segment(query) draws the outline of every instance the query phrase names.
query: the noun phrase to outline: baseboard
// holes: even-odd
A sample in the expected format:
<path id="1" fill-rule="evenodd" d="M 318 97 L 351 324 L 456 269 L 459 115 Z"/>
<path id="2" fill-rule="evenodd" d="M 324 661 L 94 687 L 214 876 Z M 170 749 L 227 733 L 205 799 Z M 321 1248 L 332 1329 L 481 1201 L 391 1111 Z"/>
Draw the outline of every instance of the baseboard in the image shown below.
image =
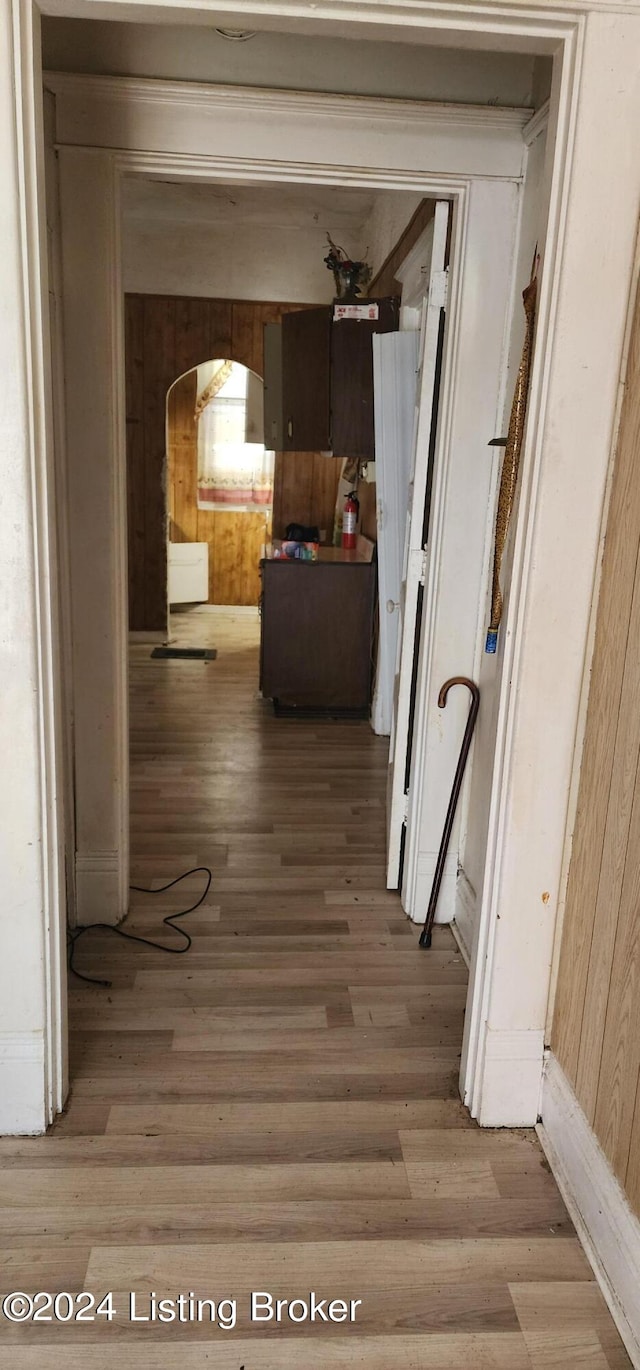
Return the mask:
<path id="1" fill-rule="evenodd" d="M 127 912 L 127 890 L 122 871 L 123 854 L 117 851 L 108 851 L 93 853 L 76 853 L 75 871 L 76 875 L 76 895 L 77 925 L 83 925 L 96 922 L 104 922 L 115 925 L 120 922 Z"/>
<path id="2" fill-rule="evenodd" d="M 385 707 L 378 692 L 374 690 L 374 694 L 371 709 L 371 726 L 374 733 L 379 736 L 390 736 L 391 730 L 391 722 L 388 716 L 388 711 Z"/>
<path id="3" fill-rule="evenodd" d="M 45 1058 L 43 1033 L 0 1033 L 0 1135 L 37 1135 L 46 1131 L 46 1115 Z"/>
<path id="4" fill-rule="evenodd" d="M 540 1030 L 511 1030 L 487 1026 L 485 1028 L 482 1050 L 479 1087 L 477 1091 L 479 1102 L 477 1113 L 478 1122 L 485 1127 L 534 1127 L 539 1117 L 540 1092 L 544 1054 L 544 1033 Z"/>
<path id="5" fill-rule="evenodd" d="M 164 645 L 167 641 L 167 633 L 163 631 L 139 630 L 129 630 L 128 637 L 131 645 L 142 645 L 147 644 Z"/>
<path id="6" fill-rule="evenodd" d="M 635 1370 L 640 1367 L 640 1222 L 633 1212 L 575 1095 L 556 1058 L 549 1052 L 546 1062 L 542 1089 L 540 1139 L 568 1209 Z"/>
<path id="7" fill-rule="evenodd" d="M 411 896 L 403 906 L 411 919 L 417 923 L 424 923 L 432 888 L 437 856 L 437 851 L 418 855 L 415 881 Z M 453 853 L 446 858 L 438 902 L 435 921 L 438 924 L 450 924 L 455 917 L 457 876 L 457 853 Z"/>
<path id="8" fill-rule="evenodd" d="M 187 613 L 191 612 L 192 618 L 198 614 L 211 614 L 227 616 L 248 616 L 256 618 L 259 616 L 259 609 L 257 605 L 230 605 L 202 604 L 196 606 L 195 609 L 183 611 Z M 172 618 L 174 615 L 179 618 L 181 611 L 179 608 L 172 607 L 171 612 Z"/>
<path id="9" fill-rule="evenodd" d="M 449 926 L 458 948 L 469 971 L 471 967 L 471 957 L 460 929 L 455 919 Z"/>
<path id="10" fill-rule="evenodd" d="M 470 881 L 461 867 L 458 872 L 458 882 L 456 886 L 455 934 L 467 965 L 471 963 L 471 951 L 478 912 L 478 897 Z"/>

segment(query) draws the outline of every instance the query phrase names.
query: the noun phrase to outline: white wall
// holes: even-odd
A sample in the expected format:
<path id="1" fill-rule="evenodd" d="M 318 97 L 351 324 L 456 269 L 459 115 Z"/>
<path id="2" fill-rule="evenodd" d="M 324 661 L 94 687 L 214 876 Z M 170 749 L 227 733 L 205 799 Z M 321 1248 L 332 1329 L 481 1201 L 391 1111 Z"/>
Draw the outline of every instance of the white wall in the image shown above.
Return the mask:
<path id="1" fill-rule="evenodd" d="M 333 277 L 323 262 L 328 251 L 327 234 L 351 256 L 366 255 L 375 273 L 383 263 L 423 197 L 418 193 L 404 191 L 375 193 L 331 187 L 287 187 L 187 186 L 129 178 L 123 185 L 122 207 L 123 283 L 126 292 L 318 303 L 331 302 L 335 292 Z"/>
<path id="2" fill-rule="evenodd" d="M 59 151 L 61 208 L 69 548 L 71 582 L 75 769 L 77 922 L 119 922 L 128 908 L 128 725 L 126 639 L 127 618 L 125 564 L 126 521 L 123 419 L 114 394 L 112 370 L 121 331 L 121 295 L 117 264 L 117 226 L 114 176 L 108 155 L 74 148 Z M 116 269 L 110 280 L 106 264 Z"/>
<path id="3" fill-rule="evenodd" d="M 542 100 L 548 95 L 549 63 L 525 55 L 418 47 L 400 42 L 386 43 L 285 33 L 262 32 L 246 43 L 232 43 L 216 33 L 214 26 L 193 27 L 43 17 L 43 65 L 50 70 L 84 71 L 100 74 L 144 76 L 352 94 L 376 95 L 450 102 L 529 106 L 534 87 Z"/>
<path id="4" fill-rule="evenodd" d="M 484 650 L 485 631 L 489 621 L 495 518 L 499 482 L 504 449 L 484 447 L 491 436 L 505 436 L 508 427 L 510 408 L 525 333 L 525 317 L 520 294 L 529 280 L 536 243 L 542 247 L 548 208 L 548 168 L 545 163 L 546 133 L 544 128 L 529 148 L 525 182 L 522 191 L 521 221 L 515 275 L 515 291 L 508 338 L 508 362 L 504 388 L 502 426 L 495 434 L 481 434 L 478 457 L 494 464 L 492 499 L 490 503 L 484 579 L 480 589 L 480 621 L 478 627 L 478 667 L 475 677 L 481 690 L 481 702 L 470 760 L 470 778 L 464 795 L 459 850 L 460 875 L 456 905 L 456 922 L 466 948 L 471 951 L 482 889 L 486 848 L 504 638 L 507 629 L 509 609 L 509 585 L 514 537 L 509 538 L 504 558 L 501 582 L 505 602 L 497 654 L 487 654 Z M 511 527 L 512 533 L 518 514 L 514 512 Z"/>
<path id="5" fill-rule="evenodd" d="M 322 262 L 327 250 L 325 235 L 321 230 L 304 232 L 300 229 L 262 230 L 249 226 L 235 230 L 229 228 L 212 230 L 202 225 L 133 223 L 124 221 L 123 285 L 126 292 L 310 303 L 329 303 L 334 295 L 333 277 Z"/>
<path id="6" fill-rule="evenodd" d="M 378 196 L 373 206 L 372 211 L 362 230 L 361 249 L 372 266 L 375 275 L 381 268 L 424 197 L 419 194 L 409 194 L 405 192 L 391 192 L 384 196 Z"/>

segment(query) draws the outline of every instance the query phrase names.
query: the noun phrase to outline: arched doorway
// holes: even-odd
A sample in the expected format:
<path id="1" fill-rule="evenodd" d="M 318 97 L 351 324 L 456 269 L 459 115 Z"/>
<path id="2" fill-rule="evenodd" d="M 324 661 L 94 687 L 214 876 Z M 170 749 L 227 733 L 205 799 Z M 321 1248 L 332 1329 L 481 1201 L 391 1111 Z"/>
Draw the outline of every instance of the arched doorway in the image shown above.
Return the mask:
<path id="1" fill-rule="evenodd" d="M 274 455 L 264 448 L 262 414 L 262 378 L 242 364 L 227 358 L 205 362 L 179 377 L 168 390 L 166 415 L 168 546 L 168 606 L 195 602 L 236 607 L 257 606 L 259 596 L 259 564 L 262 548 L 271 539 Z"/>

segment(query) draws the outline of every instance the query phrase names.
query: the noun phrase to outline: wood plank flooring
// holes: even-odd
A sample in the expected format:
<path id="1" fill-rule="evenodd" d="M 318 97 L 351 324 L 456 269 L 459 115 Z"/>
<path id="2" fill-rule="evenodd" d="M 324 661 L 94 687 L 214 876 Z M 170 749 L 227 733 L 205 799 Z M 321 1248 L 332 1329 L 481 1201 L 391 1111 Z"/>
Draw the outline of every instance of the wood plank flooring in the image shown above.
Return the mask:
<path id="1" fill-rule="evenodd" d="M 276 720 L 257 692 L 257 623 L 250 617 L 195 610 L 173 620 L 180 642 L 218 647 L 215 662 L 153 661 L 145 646 L 132 651 L 132 839 L 134 884 L 159 886 L 192 865 L 210 865 L 214 880 L 204 905 L 184 921 L 195 941 L 181 958 L 95 931 L 77 947 L 78 970 L 113 981 L 109 989 L 71 980 L 72 1087 L 70 1106 L 45 1139 L 0 1139 L 1 1290 L 112 1293 L 117 1316 L 78 1322 L 0 1322 L 0 1366 L 13 1370 L 238 1370 L 553 1370 L 626 1370 L 629 1364 L 533 1132 L 486 1132 L 475 1127 L 458 1099 L 457 1080 L 467 973 L 449 930 L 437 928 L 431 953 L 421 953 L 396 895 L 384 889 L 385 746 L 364 723 Z M 129 1291 L 137 1291 L 139 1312 L 148 1312 L 150 1294 L 237 1300 L 236 1325 L 226 1329 L 216 1321 L 129 1322 Z M 267 1291 L 275 1298 L 362 1300 L 351 1322 L 250 1322 L 250 1292 Z M 179 941 L 160 919 L 194 900 L 202 886 L 201 874 L 162 894 L 134 894 L 127 928 L 169 946 Z"/>

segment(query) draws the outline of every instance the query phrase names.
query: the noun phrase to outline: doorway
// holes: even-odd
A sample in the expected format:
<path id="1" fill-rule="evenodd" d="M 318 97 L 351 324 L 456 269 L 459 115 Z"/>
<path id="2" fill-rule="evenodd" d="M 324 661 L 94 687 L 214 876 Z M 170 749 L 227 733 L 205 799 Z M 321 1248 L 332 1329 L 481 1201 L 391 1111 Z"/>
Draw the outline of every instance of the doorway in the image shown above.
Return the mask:
<path id="1" fill-rule="evenodd" d="M 187 611 L 189 606 L 222 606 L 257 613 L 260 589 L 259 564 L 271 537 L 274 454 L 264 447 L 263 379 L 245 366 L 226 357 L 204 362 L 178 379 L 168 391 L 166 421 L 168 531 L 167 594 L 170 640 L 174 633 L 174 617 Z"/>
<path id="2" fill-rule="evenodd" d="M 478 589 L 485 542 L 486 523 L 478 520 L 478 508 L 488 509 L 493 479 L 491 471 L 477 463 L 472 466 L 473 480 L 467 478 L 477 445 L 477 425 L 482 423 L 493 433 L 501 398 L 504 338 L 509 319 L 511 277 L 504 264 L 511 263 L 518 220 L 518 192 L 523 116 L 507 116 L 501 111 L 497 133 L 494 129 L 486 147 L 486 175 L 476 177 L 476 152 L 471 159 L 475 168 L 461 171 L 469 152 L 461 144 L 457 171 L 439 175 L 397 170 L 349 172 L 350 191 L 372 193 L 371 179 L 379 196 L 409 193 L 417 199 L 447 195 L 454 204 L 450 289 L 450 319 L 444 373 L 442 440 L 450 464 L 443 482 L 444 499 L 459 498 L 458 528 L 467 522 L 475 531 L 473 558 L 466 557 L 464 620 L 466 657 L 472 656 L 478 628 Z M 153 350 L 166 369 L 158 386 L 158 429 L 152 445 L 144 450 L 144 464 L 152 479 L 147 483 L 147 499 L 134 537 L 144 542 L 146 521 L 155 508 L 160 514 L 154 525 L 162 531 L 159 557 L 146 556 L 145 595 L 148 606 L 152 585 L 160 583 L 160 595 L 153 598 L 159 617 L 141 629 L 166 635 L 166 579 L 162 563 L 166 560 L 162 475 L 165 448 L 164 409 L 166 393 L 177 377 L 207 357 L 227 357 L 228 348 L 212 344 L 207 309 L 223 307 L 232 324 L 245 322 L 249 301 L 189 297 L 189 355 L 177 358 L 172 334 L 161 327 L 143 328 L 153 340 Z M 63 232 L 76 240 L 90 231 L 92 244 L 90 256 L 80 254 L 93 277 L 97 262 L 113 262 L 112 232 L 118 227 L 119 195 L 128 178 L 142 179 L 149 174 L 149 154 L 120 148 L 115 165 L 106 151 L 74 146 L 60 149 Z M 115 338 L 116 384 L 124 372 L 119 294 L 116 286 L 102 298 L 108 313 L 74 314 L 74 299 L 66 313 L 68 341 L 99 325 L 102 341 Z M 162 165 L 173 183 L 191 190 L 193 173 L 179 158 L 163 152 L 154 163 L 156 175 Z M 228 158 L 223 172 L 217 165 L 201 163 L 199 188 L 206 182 L 219 191 L 230 185 Z M 314 194 L 319 185 L 337 197 L 340 181 L 334 172 L 323 171 L 321 180 L 312 167 L 307 173 Z M 161 297 L 144 294 L 144 310 L 153 309 L 162 297 L 176 319 L 180 308 L 180 296 Z M 123 710 L 105 710 L 114 741 L 122 738 Z M 291 196 L 297 172 L 284 161 L 277 183 Z M 487 307 L 482 352 L 478 352 L 476 331 L 479 306 Z M 122 462 L 122 430 L 116 443 L 108 445 L 107 459 Z M 118 772 L 120 814 L 124 816 L 127 796 L 125 775 Z M 237 164 L 236 179 L 256 182 L 257 173 Z M 462 389 L 471 384 L 474 405 L 458 403 Z M 130 393 L 127 397 L 127 420 L 131 430 L 137 426 Z M 102 181 L 106 162 L 115 174 L 116 195 L 111 183 Z M 433 114 L 416 110 L 416 123 L 431 122 Z M 72 208 L 77 193 L 84 199 L 82 215 Z M 110 248 L 101 255 L 96 246 L 106 234 Z M 97 423 L 102 411 L 94 406 L 88 421 Z M 123 394 L 115 407 L 115 415 L 125 411 Z M 82 452 L 87 450 L 86 422 L 82 428 Z M 118 658 L 118 642 L 112 637 L 108 646 Z M 75 99 L 67 83 L 61 100 Z M 399 148 L 393 154 L 401 163 L 407 152 Z M 109 820 L 108 814 L 99 834 L 103 841 Z M 71 447 L 79 436 L 72 421 Z M 72 347 L 77 368 L 81 349 Z M 127 341 L 136 330 L 127 322 Z M 505 167 L 512 166 L 513 177 L 504 176 Z M 324 125 L 318 120 L 318 136 L 322 139 Z M 95 616 L 95 598 L 91 597 L 90 613 Z M 86 282 L 89 296 L 96 280 Z M 101 637 L 96 655 L 106 648 Z M 98 372 L 98 385 L 104 383 L 103 371 Z M 499 162 L 493 161 L 501 143 Z M 121 850 L 115 837 L 113 851 Z M 90 869 L 98 877 L 97 863 Z M 450 735 L 455 736 L 455 717 Z"/>

